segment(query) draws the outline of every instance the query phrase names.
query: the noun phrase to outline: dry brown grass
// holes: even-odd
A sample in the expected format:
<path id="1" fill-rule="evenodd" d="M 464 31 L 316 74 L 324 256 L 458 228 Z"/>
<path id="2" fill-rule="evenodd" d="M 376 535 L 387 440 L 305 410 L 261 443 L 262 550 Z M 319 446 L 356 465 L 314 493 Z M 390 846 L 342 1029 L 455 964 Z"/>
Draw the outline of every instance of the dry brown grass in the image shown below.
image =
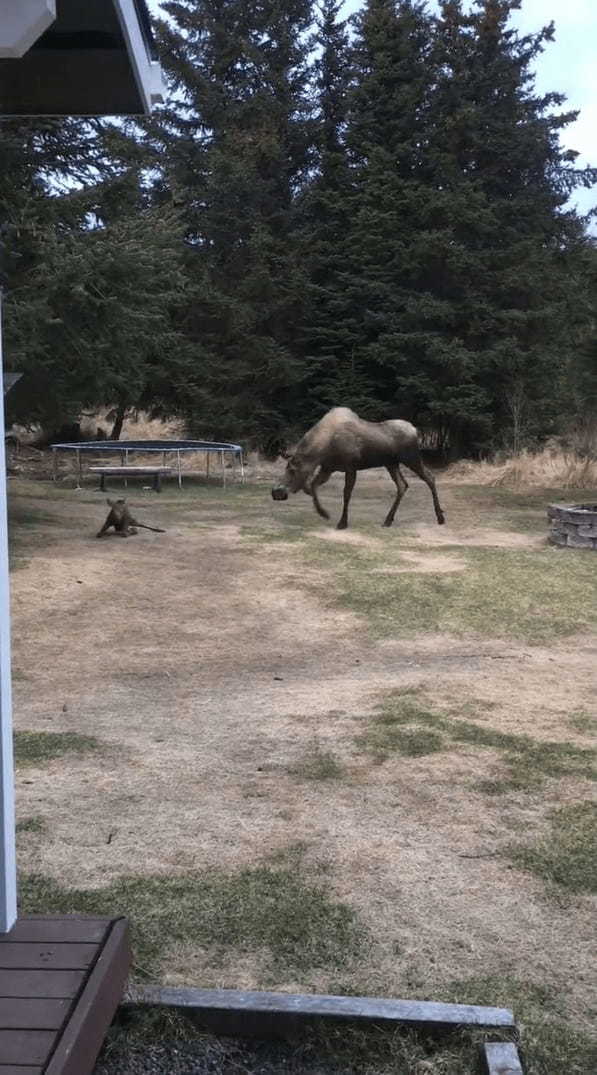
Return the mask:
<path id="1" fill-rule="evenodd" d="M 591 489 L 597 487 L 597 459 L 581 458 L 576 452 L 545 448 L 538 452 L 525 451 L 502 462 L 460 462 L 449 468 L 446 474 L 446 478 L 470 483 L 517 490 L 535 487 L 569 489 Z"/>
<path id="2" fill-rule="evenodd" d="M 185 436 L 184 423 L 179 420 L 172 420 L 152 419 L 144 412 L 137 412 L 130 415 L 125 419 L 121 436 L 121 440 L 146 440 L 179 439 Z M 103 408 L 92 416 L 86 416 L 81 419 L 81 433 L 94 439 L 98 426 L 102 428 L 109 437 L 113 423 L 107 416 L 111 412 L 111 408 Z"/>
<path id="3" fill-rule="evenodd" d="M 12 576 L 16 724 L 18 729 L 94 735 L 103 750 L 51 760 L 17 774 L 20 820 L 43 814 L 46 834 L 22 833 L 19 854 L 22 876 L 33 871 L 62 888 L 117 895 L 116 913 L 129 911 L 122 878 L 155 887 L 146 904 L 152 916 L 165 885 L 214 871 L 234 881 L 277 867 L 272 857 L 302 841 L 301 885 L 324 884 L 332 904 L 350 907 L 370 939 L 354 969 L 267 963 L 260 945 L 231 945 L 216 953 L 198 937 L 169 935 L 160 974 L 167 983 L 463 999 L 519 1004 L 507 983 L 513 975 L 550 990 L 557 1009 L 570 1026 L 588 1030 L 597 1002 L 591 971 L 594 924 L 590 893 L 567 893 L 568 907 L 545 900 L 544 877 L 519 865 L 509 870 L 501 852 L 512 843 L 541 848 L 555 808 L 587 798 L 591 787 L 579 772 L 548 773 L 537 787 L 507 787 L 497 796 L 479 789 L 480 781 L 508 779 L 504 746 L 520 745 L 521 737 L 591 748 L 586 717 L 594 710 L 595 636 L 590 630 L 528 646 L 519 642 L 521 594 L 527 594 L 526 623 L 552 621 L 536 598 L 538 572 L 551 595 L 561 570 L 583 578 L 591 557 L 512 546 L 521 514 L 534 541 L 544 540 L 546 520 L 509 503 L 521 495 L 481 488 L 471 509 L 469 491 L 450 482 L 442 492 L 449 523 L 436 527 L 427 488 L 414 480 L 401 508 L 400 525 L 390 532 L 380 527 L 391 495 L 388 480 L 374 474 L 360 479 L 350 533 L 370 537 L 370 544 L 314 540 L 330 528 L 316 517 L 306 496 L 275 504 L 266 485 L 220 488 L 196 485 L 132 498 L 132 507 L 167 534 L 144 533 L 129 541 L 94 540 L 105 511 L 102 494 L 14 480 L 11 485 L 19 567 Z M 422 754 L 413 739 L 381 763 L 357 745 L 385 692 L 420 687 L 437 712 L 469 702 L 475 710 L 460 714 L 483 730 L 465 738 L 446 735 L 446 749 Z M 503 626 L 502 636 L 460 605 L 469 627 L 459 638 L 449 626 L 442 632 L 414 608 L 413 591 L 453 608 L 472 566 L 485 579 L 475 598 Z M 368 609 L 338 606 L 337 581 L 349 575 L 368 599 Z M 368 630 L 369 617 L 384 607 L 393 615 L 381 639 Z M 448 532 L 453 549 L 439 550 L 419 530 L 426 525 L 430 535 Z M 508 548 L 486 549 L 488 530 L 508 536 Z M 444 557 L 465 560 L 466 570 L 442 571 Z M 328 505 L 337 509 L 341 483 L 329 482 Z M 494 979 L 484 994 L 476 983 L 490 965 Z M 589 606 L 588 585 L 583 584 L 578 625 Z M 339 766 L 335 778 L 326 780 L 330 755 Z M 316 770 L 304 771 L 316 741 Z M 500 563 L 519 565 L 498 574 Z"/>

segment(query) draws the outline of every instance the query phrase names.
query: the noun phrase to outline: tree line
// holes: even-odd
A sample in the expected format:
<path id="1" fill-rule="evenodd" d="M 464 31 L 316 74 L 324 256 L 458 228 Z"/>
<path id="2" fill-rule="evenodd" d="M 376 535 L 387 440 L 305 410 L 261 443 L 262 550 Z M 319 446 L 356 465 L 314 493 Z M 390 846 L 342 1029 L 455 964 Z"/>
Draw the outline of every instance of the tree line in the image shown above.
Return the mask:
<path id="1" fill-rule="evenodd" d="M 569 205 L 574 189 L 597 182 L 597 169 L 577 167 L 575 153 L 563 147 L 559 135 L 576 117 L 559 93 L 537 94 L 533 63 L 554 37 L 553 24 L 522 36 L 511 25 L 518 0 L 443 0 L 436 15 L 420 0 L 368 0 L 354 17 L 346 21 L 336 0 L 169 0 L 154 28 L 170 91 L 166 104 L 142 123 L 75 120 L 4 121 L 0 127 L 0 277 L 5 293 L 6 367 L 28 373 L 15 417 L 52 426 L 100 405 L 115 407 L 116 429 L 130 408 L 184 419 L 192 435 L 242 440 L 273 455 L 330 406 L 341 403 L 374 420 L 399 416 L 416 422 L 429 446 L 453 455 L 514 448 L 594 419 L 597 411 L 596 248 L 585 220 Z"/>

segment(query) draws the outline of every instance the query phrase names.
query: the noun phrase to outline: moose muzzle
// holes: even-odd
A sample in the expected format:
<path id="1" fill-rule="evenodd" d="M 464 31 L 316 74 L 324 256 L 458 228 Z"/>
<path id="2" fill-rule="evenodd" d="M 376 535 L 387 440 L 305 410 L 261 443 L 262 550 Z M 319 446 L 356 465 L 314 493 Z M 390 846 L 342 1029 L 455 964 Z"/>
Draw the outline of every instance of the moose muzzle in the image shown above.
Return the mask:
<path id="1" fill-rule="evenodd" d="M 288 499 L 288 491 L 285 485 L 281 484 L 273 487 L 271 493 L 273 499 L 277 501 L 284 501 Z"/>

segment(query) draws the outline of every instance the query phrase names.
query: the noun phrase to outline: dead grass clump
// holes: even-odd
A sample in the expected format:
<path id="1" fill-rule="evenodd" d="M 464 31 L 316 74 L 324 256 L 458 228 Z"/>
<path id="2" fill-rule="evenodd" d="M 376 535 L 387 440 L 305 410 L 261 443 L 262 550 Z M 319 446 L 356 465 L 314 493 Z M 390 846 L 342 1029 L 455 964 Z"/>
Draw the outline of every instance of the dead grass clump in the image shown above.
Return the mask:
<path id="1" fill-rule="evenodd" d="M 243 869 L 234 873 L 212 871 L 175 877 L 159 876 L 119 878 L 106 888 L 94 890 L 71 890 L 63 888 L 52 879 L 39 875 L 29 875 L 20 879 L 21 913 L 81 913 L 93 915 L 111 914 L 117 908 L 131 919 L 136 975 L 156 981 L 164 957 L 172 946 L 186 943 L 209 949 L 215 962 L 232 948 L 240 953 L 267 952 L 272 970 L 279 969 L 299 971 L 309 968 L 348 966 L 357 958 L 366 939 L 366 931 L 359 926 L 355 912 L 348 905 L 332 900 L 326 888 L 305 878 L 296 864 L 276 866 L 267 865 Z"/>
<path id="2" fill-rule="evenodd" d="M 506 487 L 514 490 L 533 487 L 571 489 L 591 489 L 597 487 L 597 459 L 582 457 L 574 452 L 561 450 L 555 451 L 546 448 L 539 452 L 523 451 L 502 462 L 463 462 L 456 464 L 447 471 L 447 477 L 464 480 L 473 484 L 488 485 L 494 487 Z"/>
<path id="3" fill-rule="evenodd" d="M 17 766 L 40 765 L 68 753 L 82 754 L 95 750 L 99 747 L 99 741 L 93 737 L 69 732 L 17 731 L 14 735 L 14 748 L 15 762 Z"/>
<path id="4" fill-rule="evenodd" d="M 548 836 L 531 846 L 511 846 L 508 850 L 508 855 L 515 864 L 538 875 L 547 881 L 576 892 L 597 892 L 597 804 L 590 802 L 582 802 L 560 808 L 552 816 L 551 830 Z"/>
<path id="5" fill-rule="evenodd" d="M 124 420 L 121 436 L 121 440 L 147 440 L 180 439 L 186 436 L 184 424 L 179 420 L 164 420 L 157 418 L 153 419 L 145 412 L 140 411 L 130 413 Z M 113 424 L 113 416 L 110 408 L 101 408 L 96 414 L 83 416 L 80 423 L 81 432 L 83 437 L 89 439 L 95 439 L 99 426 L 109 438 Z"/>

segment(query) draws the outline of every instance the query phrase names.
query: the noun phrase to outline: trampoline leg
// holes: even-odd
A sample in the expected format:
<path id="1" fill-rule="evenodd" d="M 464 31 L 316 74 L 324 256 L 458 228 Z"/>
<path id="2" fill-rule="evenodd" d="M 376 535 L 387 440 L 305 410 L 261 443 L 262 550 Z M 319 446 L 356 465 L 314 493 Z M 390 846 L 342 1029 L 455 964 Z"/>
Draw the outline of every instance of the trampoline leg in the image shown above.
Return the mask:
<path id="1" fill-rule="evenodd" d="M 82 471 L 82 465 L 81 454 L 79 450 L 77 450 L 77 456 L 78 478 L 77 489 L 81 489 Z"/>
<path id="2" fill-rule="evenodd" d="M 224 451 L 219 454 L 221 455 L 222 473 L 222 479 L 223 487 L 225 487 L 226 483 L 225 460 Z"/>
<path id="3" fill-rule="evenodd" d="M 125 466 L 128 466 L 128 450 L 125 450 Z M 126 474 L 124 480 L 124 485 L 127 490 L 128 488 L 128 480 L 126 476 Z"/>
<path id="4" fill-rule="evenodd" d="M 210 453 L 206 451 L 206 476 L 209 481 L 210 471 Z"/>
<path id="5" fill-rule="evenodd" d="M 178 485 L 180 489 L 182 486 L 181 459 L 180 451 L 177 451 L 178 474 Z"/>
<path id="6" fill-rule="evenodd" d="M 100 491 L 105 491 L 106 488 L 105 483 L 105 473 L 100 474 Z"/>
<path id="7" fill-rule="evenodd" d="M 53 449 L 53 481 L 56 482 L 57 478 L 58 471 L 57 460 L 57 453 L 56 449 Z"/>
<path id="8" fill-rule="evenodd" d="M 241 484 L 245 484 L 245 476 L 244 469 L 243 456 L 242 452 L 240 453 L 239 454 L 240 468 L 241 474 Z"/>

